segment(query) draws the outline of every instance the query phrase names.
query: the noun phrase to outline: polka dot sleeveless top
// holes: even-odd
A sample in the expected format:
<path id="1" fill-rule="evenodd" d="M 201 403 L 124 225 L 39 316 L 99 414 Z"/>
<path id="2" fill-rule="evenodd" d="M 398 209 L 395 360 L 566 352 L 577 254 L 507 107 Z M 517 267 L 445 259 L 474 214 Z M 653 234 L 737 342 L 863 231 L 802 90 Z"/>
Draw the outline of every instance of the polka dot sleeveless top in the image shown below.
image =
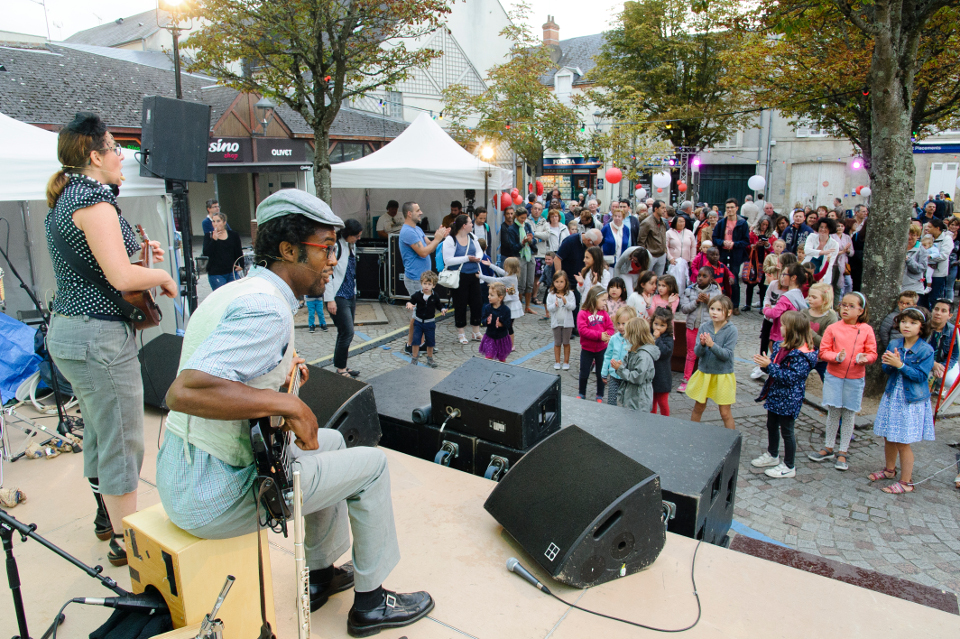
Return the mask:
<path id="1" fill-rule="evenodd" d="M 90 315 L 102 315 L 121 316 L 120 309 L 66 263 L 54 245 L 50 231 L 50 224 L 56 224 L 66 243 L 75 248 L 80 258 L 90 264 L 97 273 L 103 273 L 88 245 L 85 234 L 73 222 L 72 214 L 77 210 L 105 202 L 112 204 L 116 209 L 127 254 L 131 256 L 142 248 L 131 226 L 122 216 L 115 197 L 110 187 L 81 175 L 73 174 L 53 209 L 49 211 L 45 221 L 48 249 L 51 255 L 57 284 L 57 292 L 54 299 L 53 312 L 67 316 Z"/>

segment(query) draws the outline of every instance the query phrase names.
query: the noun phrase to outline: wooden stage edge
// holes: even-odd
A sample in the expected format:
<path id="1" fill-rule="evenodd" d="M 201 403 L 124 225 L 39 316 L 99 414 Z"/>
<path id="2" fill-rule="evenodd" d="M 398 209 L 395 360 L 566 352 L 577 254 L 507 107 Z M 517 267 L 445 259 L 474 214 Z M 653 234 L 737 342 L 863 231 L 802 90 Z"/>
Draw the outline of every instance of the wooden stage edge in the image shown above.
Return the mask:
<path id="1" fill-rule="evenodd" d="M 381 632 L 383 639 L 424 639 L 464 637 L 565 639 L 602 636 L 607 639 L 660 635 L 581 612 L 541 593 L 504 567 L 509 557 L 515 557 L 561 598 L 589 609 L 659 628 L 681 628 L 696 619 L 696 603 L 690 578 L 691 562 L 698 542 L 669 532 L 664 550 L 649 570 L 582 591 L 552 581 L 482 507 L 495 483 L 384 448 L 389 460 L 395 514 L 403 559 L 384 585 L 397 591 L 428 590 L 436 600 L 436 607 L 429 617 L 408 628 Z M 861 637 L 875 633 L 893 637 L 900 631 L 927 638 L 959 636 L 960 618 L 951 614 L 731 550 L 703 543 L 697 554 L 695 576 L 703 610 L 699 624 L 683 635 L 693 637 L 783 637 Z M 296 637 L 291 543 L 277 537 L 273 566 L 279 637 Z M 313 636 L 333 639 L 346 636 L 346 616 L 354 597 L 348 592 L 334 597 L 313 616 Z"/>

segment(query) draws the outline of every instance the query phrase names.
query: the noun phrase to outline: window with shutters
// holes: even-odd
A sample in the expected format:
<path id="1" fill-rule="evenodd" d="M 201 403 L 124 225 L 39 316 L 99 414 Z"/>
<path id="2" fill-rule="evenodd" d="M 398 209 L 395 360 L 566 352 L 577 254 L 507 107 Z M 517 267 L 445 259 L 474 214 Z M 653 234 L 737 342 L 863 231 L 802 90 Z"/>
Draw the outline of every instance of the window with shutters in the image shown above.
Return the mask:
<path id="1" fill-rule="evenodd" d="M 827 130 L 819 128 L 809 120 L 804 120 L 798 121 L 796 128 L 796 137 L 801 138 L 828 137 L 831 133 Z"/>
<path id="2" fill-rule="evenodd" d="M 726 140 L 716 144 L 711 148 L 718 149 L 738 149 L 742 148 L 743 138 L 743 131 L 737 131 Z"/>

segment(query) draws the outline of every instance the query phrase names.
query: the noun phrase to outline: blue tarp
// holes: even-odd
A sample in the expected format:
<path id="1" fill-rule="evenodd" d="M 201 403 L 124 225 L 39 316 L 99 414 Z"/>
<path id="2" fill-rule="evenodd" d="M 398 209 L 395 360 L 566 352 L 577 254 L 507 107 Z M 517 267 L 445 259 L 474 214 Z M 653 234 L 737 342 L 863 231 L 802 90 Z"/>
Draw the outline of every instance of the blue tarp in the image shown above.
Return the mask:
<path id="1" fill-rule="evenodd" d="M 34 340 L 37 330 L 5 314 L 0 313 L 0 396 L 3 404 L 14 399 L 16 390 L 22 382 L 38 371 L 40 358 L 34 351 Z"/>

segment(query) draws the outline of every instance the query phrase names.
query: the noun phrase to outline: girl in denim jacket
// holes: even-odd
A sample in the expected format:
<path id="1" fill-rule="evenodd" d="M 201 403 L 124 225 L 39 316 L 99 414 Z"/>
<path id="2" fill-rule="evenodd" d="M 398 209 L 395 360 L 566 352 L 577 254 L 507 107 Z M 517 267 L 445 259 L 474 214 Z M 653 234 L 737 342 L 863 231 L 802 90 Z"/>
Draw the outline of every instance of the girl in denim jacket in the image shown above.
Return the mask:
<path id="1" fill-rule="evenodd" d="M 901 312 L 895 320 L 902 337 L 891 341 L 882 357 L 882 369 L 889 376 L 874 424 L 874 434 L 884 438 L 885 465 L 883 469 L 868 475 L 871 481 L 896 478 L 896 460 L 899 455 L 901 467 L 901 479 L 893 484 L 882 488 L 883 492 L 897 494 L 913 492 L 912 475 L 914 460 L 911 444 L 923 440 L 934 440 L 934 428 L 928 381 L 934 362 L 934 352 L 932 347 L 924 341 L 931 329 L 926 312 L 914 306 Z"/>

